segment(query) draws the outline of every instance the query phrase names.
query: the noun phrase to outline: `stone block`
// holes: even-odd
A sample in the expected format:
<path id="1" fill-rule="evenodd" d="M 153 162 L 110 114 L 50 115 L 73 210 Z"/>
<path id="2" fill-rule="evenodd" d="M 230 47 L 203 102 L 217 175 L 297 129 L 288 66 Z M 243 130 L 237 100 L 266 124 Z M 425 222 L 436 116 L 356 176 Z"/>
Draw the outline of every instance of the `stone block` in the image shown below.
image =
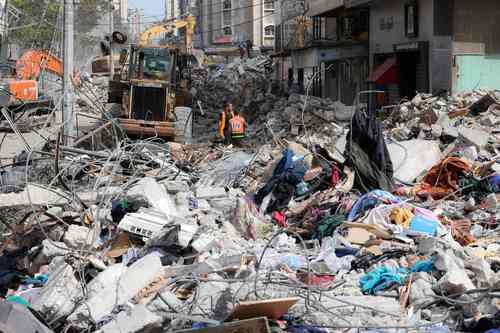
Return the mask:
<path id="1" fill-rule="evenodd" d="M 144 305 L 138 305 L 128 312 L 124 311 L 120 312 L 115 319 L 104 326 L 97 332 L 102 333 L 146 333 L 158 331 L 162 327 L 163 318 L 152 312 Z"/>
<path id="2" fill-rule="evenodd" d="M 86 227 L 82 226 L 74 225 L 70 225 L 64 235 L 63 240 L 66 245 L 71 248 L 76 249 L 85 248 L 92 244 L 95 238 L 94 235 L 94 231 Z"/>
<path id="3" fill-rule="evenodd" d="M 75 272 L 71 266 L 63 262 L 51 273 L 47 285 L 44 286 L 40 293 L 40 297 L 33 302 L 32 307 L 33 309 L 42 313 L 47 321 L 51 321 L 55 319 L 59 319 L 69 315 L 74 309 L 78 301 L 83 297 L 83 293 L 81 284 L 75 277 Z"/>
<path id="4" fill-rule="evenodd" d="M 189 186 L 186 182 L 178 181 L 167 181 L 163 184 L 165 184 L 165 187 L 168 193 L 172 194 L 176 194 L 180 192 L 188 192 L 189 190 Z"/>
<path id="5" fill-rule="evenodd" d="M 489 133 L 479 129 L 476 129 L 464 127 L 461 127 L 458 129 L 460 138 L 467 143 L 471 144 L 475 146 L 480 149 L 486 146 L 488 142 L 489 138 Z"/>
<path id="6" fill-rule="evenodd" d="M 196 189 L 196 198 L 199 199 L 205 199 L 209 200 L 218 198 L 222 198 L 227 197 L 227 193 L 225 189 L 222 187 L 217 187 L 201 186 Z"/>
<path id="7" fill-rule="evenodd" d="M 78 307 L 72 315 L 67 320 L 75 325 L 86 325 L 87 323 L 98 322 L 111 313 L 112 310 L 118 305 L 124 304 L 161 274 L 163 270 L 160 257 L 153 253 L 142 258 L 125 270 L 116 283 L 108 285 L 99 292 Z"/>
<path id="8" fill-rule="evenodd" d="M 475 289 L 474 285 L 468 276 L 465 270 L 454 269 L 449 271 L 439 280 L 437 284 L 438 288 L 447 294 L 459 294 L 469 290 Z"/>

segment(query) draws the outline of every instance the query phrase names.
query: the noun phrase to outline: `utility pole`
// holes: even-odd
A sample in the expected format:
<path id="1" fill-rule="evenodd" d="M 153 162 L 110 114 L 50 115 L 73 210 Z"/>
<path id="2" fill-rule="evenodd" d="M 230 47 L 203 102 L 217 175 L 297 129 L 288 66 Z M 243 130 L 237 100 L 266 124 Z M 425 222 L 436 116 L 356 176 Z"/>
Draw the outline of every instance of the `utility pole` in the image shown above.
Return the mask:
<path id="1" fill-rule="evenodd" d="M 110 80 L 113 80 L 115 70 L 114 65 L 113 39 L 112 35 L 114 31 L 114 7 L 113 0 L 109 0 L 109 33 L 110 53 Z"/>
<path id="2" fill-rule="evenodd" d="M 8 44 L 9 24 L 8 16 L 9 10 L 8 11 L 9 1 L 5 0 L 1 15 L 2 16 L 1 23 L 2 24 L 1 31 L 0 59 L 0 63 L 2 63 L 2 65 L 7 63 L 8 53 Z"/>
<path id="3" fill-rule="evenodd" d="M 72 78 L 74 66 L 74 0 L 64 0 L 64 49 L 63 53 L 64 57 L 63 93 L 63 101 L 62 116 L 64 140 L 65 144 L 70 144 L 71 139 L 74 132 L 73 129 L 73 86 L 71 78 Z"/>

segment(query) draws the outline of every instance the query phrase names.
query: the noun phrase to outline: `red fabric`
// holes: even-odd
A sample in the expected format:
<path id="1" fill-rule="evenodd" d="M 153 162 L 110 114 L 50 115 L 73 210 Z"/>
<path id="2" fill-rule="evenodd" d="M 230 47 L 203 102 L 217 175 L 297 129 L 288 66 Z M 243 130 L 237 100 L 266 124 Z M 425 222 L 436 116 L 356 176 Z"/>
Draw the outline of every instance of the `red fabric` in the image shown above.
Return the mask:
<path id="1" fill-rule="evenodd" d="M 397 74 L 396 63 L 397 65 L 396 57 L 392 57 L 387 59 L 384 63 L 377 67 L 371 74 L 367 80 L 368 82 L 372 82 L 380 85 L 395 84 L 399 83 L 399 79 Z"/>
<path id="2" fill-rule="evenodd" d="M 338 168 L 334 166 L 332 169 L 331 183 L 331 187 L 336 187 L 339 183 L 341 180 L 340 173 Z"/>
<path id="3" fill-rule="evenodd" d="M 273 220 L 281 227 L 283 228 L 287 228 L 288 226 L 288 222 L 287 224 L 286 218 L 284 214 L 280 212 L 274 212 L 272 215 Z"/>

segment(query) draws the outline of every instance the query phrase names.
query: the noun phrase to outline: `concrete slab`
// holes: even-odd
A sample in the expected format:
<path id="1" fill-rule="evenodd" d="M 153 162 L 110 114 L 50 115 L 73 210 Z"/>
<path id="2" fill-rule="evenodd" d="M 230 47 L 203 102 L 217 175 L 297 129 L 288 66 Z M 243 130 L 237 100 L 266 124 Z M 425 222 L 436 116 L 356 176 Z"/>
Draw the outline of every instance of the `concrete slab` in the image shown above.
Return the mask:
<path id="1" fill-rule="evenodd" d="M 127 302 L 162 273 L 163 269 L 160 257 L 153 253 L 144 257 L 125 270 L 116 283 L 108 285 L 95 295 L 89 299 L 80 306 L 68 317 L 68 321 L 79 327 L 84 326 L 88 323 L 98 322 L 111 313 L 116 306 Z"/>
<path id="2" fill-rule="evenodd" d="M 488 142 L 490 134 L 488 132 L 478 129 L 468 128 L 464 127 L 460 127 L 458 131 L 459 131 L 459 137 L 467 143 L 471 144 L 475 146 L 479 149 L 484 148 Z"/>
<path id="3" fill-rule="evenodd" d="M 389 143 L 388 148 L 395 171 L 394 176 L 395 178 L 404 182 L 411 183 L 421 174 L 436 164 L 441 160 L 442 156 L 438 141 L 431 141 L 415 139 L 415 140 L 404 141 L 396 143 Z"/>
<path id="4" fill-rule="evenodd" d="M 44 318 L 48 321 L 50 321 L 64 317 L 70 314 L 76 306 L 77 302 L 83 297 L 83 293 L 81 284 L 75 277 L 75 273 L 73 269 L 70 265 L 63 263 L 49 276 L 49 281 L 47 284 L 41 291 L 40 297 L 32 305 L 33 309 L 44 314 Z"/>
<path id="5" fill-rule="evenodd" d="M 101 333 L 139 333 L 137 332 L 146 333 L 160 329 L 163 321 L 162 317 L 148 310 L 145 305 L 137 305 L 129 313 L 125 312 L 120 312 L 115 319 L 101 328 L 98 332 Z"/>

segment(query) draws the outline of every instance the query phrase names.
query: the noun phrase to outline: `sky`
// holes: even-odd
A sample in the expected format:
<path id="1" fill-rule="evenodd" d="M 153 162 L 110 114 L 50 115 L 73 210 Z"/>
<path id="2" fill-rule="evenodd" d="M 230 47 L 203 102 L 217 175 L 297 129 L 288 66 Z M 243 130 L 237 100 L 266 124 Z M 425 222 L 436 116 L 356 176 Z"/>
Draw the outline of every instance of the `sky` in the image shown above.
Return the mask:
<path id="1" fill-rule="evenodd" d="M 159 20 L 163 19 L 164 13 L 164 6 L 165 0 L 129 0 L 129 8 L 140 8 L 144 9 L 145 21 L 153 21 L 155 18 Z"/>

